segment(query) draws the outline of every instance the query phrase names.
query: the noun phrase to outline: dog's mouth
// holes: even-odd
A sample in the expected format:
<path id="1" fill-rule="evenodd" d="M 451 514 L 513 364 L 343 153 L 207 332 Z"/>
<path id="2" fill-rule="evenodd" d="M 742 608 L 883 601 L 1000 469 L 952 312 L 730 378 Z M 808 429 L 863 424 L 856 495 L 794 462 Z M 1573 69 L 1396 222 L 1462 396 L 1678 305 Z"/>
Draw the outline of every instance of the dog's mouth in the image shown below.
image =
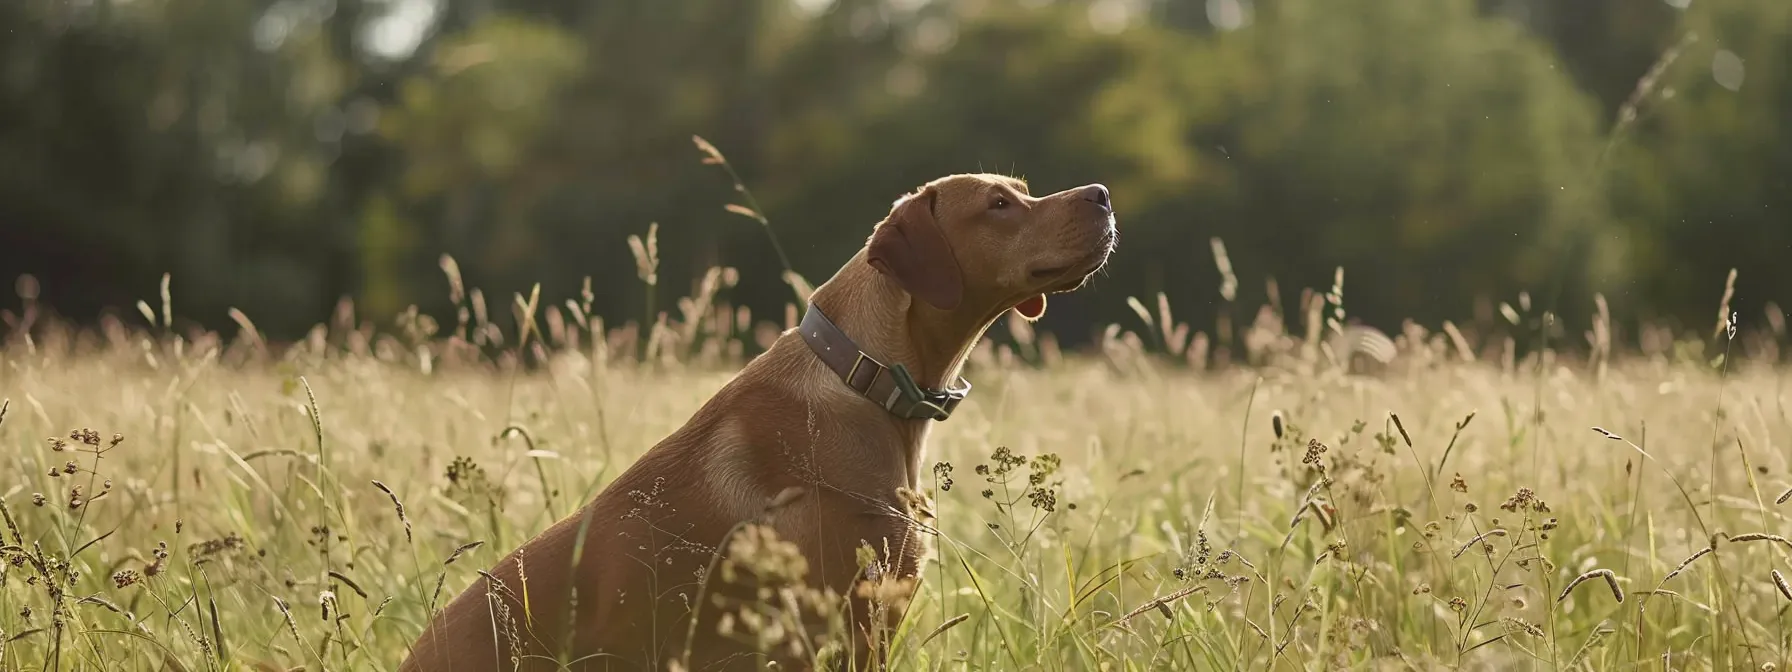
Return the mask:
<path id="1" fill-rule="evenodd" d="M 1082 273 L 1075 273 L 1068 276 L 1061 282 L 1051 285 L 1042 291 L 1046 294 L 1055 294 L 1071 292 L 1082 287 L 1094 273 L 1095 268 L 1088 272 Z"/>
<path id="2" fill-rule="evenodd" d="M 1096 272 L 1105 264 L 1105 255 L 1097 255 L 1094 259 L 1071 265 L 1042 269 L 1031 274 L 1034 280 L 1049 283 L 1041 292 L 1047 294 L 1065 293 L 1079 288 Z"/>
<path id="3" fill-rule="evenodd" d="M 1117 242 L 1115 232 L 1110 229 L 1091 253 L 1083 258 L 1071 263 L 1044 267 L 1030 271 L 1029 276 L 1033 281 L 1050 283 L 1043 291 L 1048 294 L 1068 292 L 1079 288 L 1093 275 L 1104 267 Z"/>

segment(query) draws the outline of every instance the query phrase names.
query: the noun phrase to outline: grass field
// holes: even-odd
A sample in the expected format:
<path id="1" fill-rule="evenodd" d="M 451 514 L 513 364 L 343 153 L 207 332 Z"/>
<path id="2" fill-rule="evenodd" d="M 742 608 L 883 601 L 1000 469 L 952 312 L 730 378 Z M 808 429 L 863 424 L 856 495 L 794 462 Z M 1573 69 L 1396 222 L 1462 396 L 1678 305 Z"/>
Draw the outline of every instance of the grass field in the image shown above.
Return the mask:
<path id="1" fill-rule="evenodd" d="M 1003 323 L 973 362 L 974 397 L 933 435 L 929 455 L 939 534 L 896 648 L 899 669 L 1153 670 L 1158 669 L 1787 669 L 1792 650 L 1788 485 L 1792 487 L 1792 374 L 1773 366 L 1783 328 L 1615 357 L 1596 333 L 1591 358 L 1559 356 L 1515 335 L 1403 334 L 1393 362 L 1352 373 L 1315 337 L 1253 327 L 1239 345 L 1258 366 L 1188 366 L 1212 345 L 1139 303 L 1142 322 L 1105 338 L 1099 352 L 1071 358 Z M 453 332 L 484 343 L 486 354 L 416 318 L 388 338 L 346 317 L 276 354 L 249 327 L 236 337 L 170 335 L 166 309 L 143 308 L 155 328 L 15 334 L 0 355 L 5 522 L 0 608 L 0 669 L 18 670 L 392 669 L 431 613 L 508 550 L 585 501 L 726 382 L 746 319 L 672 321 L 646 340 L 519 299 L 541 334 L 520 347 L 495 345 L 483 311 Z M 651 341 L 651 367 L 624 356 Z"/>

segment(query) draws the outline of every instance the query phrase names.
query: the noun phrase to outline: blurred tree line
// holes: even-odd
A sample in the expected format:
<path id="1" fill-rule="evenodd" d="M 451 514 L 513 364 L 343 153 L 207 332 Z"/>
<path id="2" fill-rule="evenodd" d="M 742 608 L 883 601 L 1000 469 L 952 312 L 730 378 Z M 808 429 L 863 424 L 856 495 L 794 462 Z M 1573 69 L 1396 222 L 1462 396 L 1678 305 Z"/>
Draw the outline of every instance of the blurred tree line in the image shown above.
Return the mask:
<path id="1" fill-rule="evenodd" d="M 1099 180 L 1114 190 L 1123 236 L 1114 265 L 1091 291 L 1057 299 L 1046 323 L 1072 342 L 1129 315 L 1124 297 L 1167 293 L 1179 314 L 1206 325 L 1228 308 L 1209 240 L 1225 241 L 1241 304 L 1292 303 L 1303 286 L 1324 290 L 1342 265 L 1350 314 L 1376 325 L 1495 318 L 1492 305 L 1527 291 L 1574 323 L 1603 291 L 1616 314 L 1708 329 L 1727 271 L 1741 269 L 1736 305 L 1749 320 L 1769 300 L 1792 300 L 1792 4 L 1780 0 L 561 0 L 6 0 L 0 16 L 0 276 L 35 275 L 49 304 L 78 319 L 153 296 L 162 273 L 172 272 L 177 312 L 216 327 L 234 305 L 274 336 L 295 336 L 351 295 L 365 316 L 386 319 L 411 306 L 451 316 L 439 255 L 453 254 L 468 282 L 502 298 L 538 282 L 552 303 L 575 295 L 590 275 L 599 312 L 616 320 L 641 315 L 645 300 L 625 238 L 658 223 L 661 290 L 676 297 L 711 264 L 741 270 L 730 298 L 776 320 L 789 294 L 762 229 L 722 207 L 740 201 L 726 172 L 701 162 L 692 135 L 715 142 L 757 197 L 801 275 L 822 281 L 859 246 L 896 196 L 941 173 L 983 170 L 1023 174 L 1041 193 Z"/>

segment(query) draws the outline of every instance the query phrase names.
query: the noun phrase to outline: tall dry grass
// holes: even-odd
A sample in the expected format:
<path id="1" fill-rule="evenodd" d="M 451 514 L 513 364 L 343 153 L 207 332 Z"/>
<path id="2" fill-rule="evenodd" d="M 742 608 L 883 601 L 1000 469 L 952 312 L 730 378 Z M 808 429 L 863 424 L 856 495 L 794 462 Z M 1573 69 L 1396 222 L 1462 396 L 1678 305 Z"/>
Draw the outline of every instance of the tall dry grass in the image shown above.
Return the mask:
<path id="1" fill-rule="evenodd" d="M 1757 329 L 1726 308 L 1715 336 L 1646 330 L 1627 348 L 1607 312 L 1567 349 L 1557 321 L 1521 295 L 1492 329 L 1406 327 L 1392 338 L 1348 322 L 1342 272 L 1331 289 L 1261 310 L 1220 336 L 1175 320 L 1165 297 L 1133 302 L 1139 322 L 1111 327 L 1089 354 L 1065 353 L 1019 320 L 999 325 L 970 364 L 979 393 L 932 435 L 928 489 L 937 534 L 894 648 L 898 669 L 1786 669 L 1792 650 L 1785 577 L 1792 554 L 1792 405 L 1779 352 L 1788 339 L 1777 311 Z M 68 328 L 28 299 L 0 353 L 5 520 L 0 547 L 0 669 L 391 669 L 433 612 L 515 545 L 573 510 L 684 419 L 796 313 L 759 321 L 726 300 L 735 273 L 717 268 L 654 320 L 609 328 L 590 313 L 591 290 L 558 304 L 538 292 L 511 298 L 508 321 L 444 259 L 448 288 L 461 310 L 451 328 L 409 310 L 381 332 L 345 304 L 332 321 L 287 347 L 269 343 L 238 310 L 236 335 L 179 331 L 173 292 L 165 289 L 137 327 L 116 318 L 91 331 Z M 776 540 L 744 527 L 729 571 L 786 572 Z M 781 605 L 732 605 L 731 632 L 763 640 Z"/>

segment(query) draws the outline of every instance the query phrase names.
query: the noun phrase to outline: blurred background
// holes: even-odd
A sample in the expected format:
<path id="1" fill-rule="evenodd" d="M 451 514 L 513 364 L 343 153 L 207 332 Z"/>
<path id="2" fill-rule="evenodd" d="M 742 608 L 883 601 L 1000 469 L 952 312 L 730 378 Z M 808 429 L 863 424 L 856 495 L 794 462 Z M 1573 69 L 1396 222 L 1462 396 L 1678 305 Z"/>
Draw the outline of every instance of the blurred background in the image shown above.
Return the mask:
<path id="1" fill-rule="evenodd" d="M 1732 304 L 1747 323 L 1792 295 L 1792 3 L 1776 0 L 4 0 L 0 11 L 0 274 L 70 319 L 125 316 L 171 272 L 177 314 L 222 329 L 238 307 L 270 338 L 297 338 L 349 296 L 364 319 L 389 321 L 413 305 L 452 324 L 454 309 L 438 259 L 452 254 L 468 284 L 501 298 L 538 284 L 549 306 L 577 296 L 590 276 L 594 311 L 620 322 L 649 310 L 627 239 L 657 225 L 660 293 L 682 297 L 712 265 L 739 269 L 728 299 L 778 322 L 791 295 L 764 229 L 724 205 L 757 204 L 801 275 L 823 281 L 857 248 L 897 196 L 940 174 L 981 170 L 1025 176 L 1037 195 L 1093 181 L 1112 187 L 1123 236 L 1111 269 L 1086 292 L 1055 298 L 1044 324 L 1069 346 L 1132 317 L 1127 296 L 1155 305 L 1158 292 L 1191 323 L 1212 325 L 1232 305 L 1294 305 L 1304 287 L 1325 293 L 1342 266 L 1351 317 L 1392 332 L 1404 321 L 1499 321 L 1501 301 L 1553 310 L 1578 334 L 1602 295 L 1622 332 L 1648 321 L 1710 331 L 1731 268 L 1740 271 Z M 692 136 L 713 142 L 755 198 L 736 193 L 728 169 L 705 161 Z"/>

